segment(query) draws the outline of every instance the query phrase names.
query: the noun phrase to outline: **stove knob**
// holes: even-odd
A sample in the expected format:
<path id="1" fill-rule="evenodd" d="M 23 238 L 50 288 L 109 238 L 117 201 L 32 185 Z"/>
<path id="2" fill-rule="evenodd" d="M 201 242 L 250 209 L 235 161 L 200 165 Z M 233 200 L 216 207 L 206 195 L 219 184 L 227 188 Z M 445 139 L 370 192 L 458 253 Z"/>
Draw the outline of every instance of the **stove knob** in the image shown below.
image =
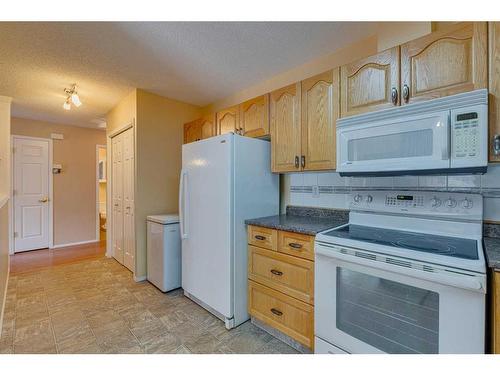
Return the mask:
<path id="1" fill-rule="evenodd" d="M 358 203 L 361 202 L 362 198 L 363 197 L 359 194 L 355 195 L 353 198 L 354 202 Z"/>
<path id="2" fill-rule="evenodd" d="M 369 194 L 366 198 L 366 202 L 369 203 L 371 203 L 373 201 L 373 197 L 370 195 Z"/>
<path id="3" fill-rule="evenodd" d="M 451 208 L 456 207 L 457 203 L 455 199 L 451 198 L 450 198 L 446 201 L 446 205 Z"/>
<path id="4" fill-rule="evenodd" d="M 466 209 L 468 209 L 472 208 L 473 204 L 473 201 L 466 198 L 461 202 L 461 206 Z"/>
<path id="5" fill-rule="evenodd" d="M 439 207 L 441 204 L 441 200 L 436 197 L 433 197 L 431 200 L 431 206 L 434 207 Z"/>

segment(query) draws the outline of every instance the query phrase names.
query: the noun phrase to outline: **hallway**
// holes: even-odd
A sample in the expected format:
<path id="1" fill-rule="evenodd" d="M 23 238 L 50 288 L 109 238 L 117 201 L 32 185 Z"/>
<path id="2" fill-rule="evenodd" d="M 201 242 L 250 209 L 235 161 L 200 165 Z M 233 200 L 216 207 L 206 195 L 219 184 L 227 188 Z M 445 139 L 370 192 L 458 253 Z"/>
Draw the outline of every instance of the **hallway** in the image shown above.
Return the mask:
<path id="1" fill-rule="evenodd" d="M 114 260 L 104 256 L 104 249 L 99 243 L 54 250 L 42 250 L 18 254 L 11 257 L 11 268 L 2 335 L 0 339 L 0 353 L 296 353 L 295 350 L 248 322 L 230 332 L 225 329 L 223 323 L 182 295 L 181 289 L 165 294 L 147 282 L 136 283 L 129 271 Z"/>

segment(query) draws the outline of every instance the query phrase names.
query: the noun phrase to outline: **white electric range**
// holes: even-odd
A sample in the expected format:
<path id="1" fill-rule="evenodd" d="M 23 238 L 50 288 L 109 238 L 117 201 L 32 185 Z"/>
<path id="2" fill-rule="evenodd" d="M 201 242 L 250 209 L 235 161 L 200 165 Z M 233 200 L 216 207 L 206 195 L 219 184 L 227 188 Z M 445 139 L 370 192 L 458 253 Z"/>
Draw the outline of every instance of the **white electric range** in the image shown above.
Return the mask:
<path id="1" fill-rule="evenodd" d="M 479 194 L 420 191 L 366 191 L 351 194 L 349 206 L 351 210 L 349 224 L 317 234 L 315 245 L 315 353 L 484 353 L 486 270 L 482 242 L 483 200 Z"/>

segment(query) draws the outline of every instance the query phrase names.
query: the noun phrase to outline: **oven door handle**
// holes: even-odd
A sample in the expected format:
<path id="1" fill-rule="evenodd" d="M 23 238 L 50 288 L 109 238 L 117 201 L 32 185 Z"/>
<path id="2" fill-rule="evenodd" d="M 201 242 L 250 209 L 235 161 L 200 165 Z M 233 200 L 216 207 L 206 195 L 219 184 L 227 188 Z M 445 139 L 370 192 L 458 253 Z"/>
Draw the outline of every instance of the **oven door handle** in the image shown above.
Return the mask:
<path id="1" fill-rule="evenodd" d="M 372 260 L 352 255 L 341 253 L 339 247 L 326 247 L 323 245 L 315 246 L 315 253 L 320 255 L 345 261 L 353 264 L 357 264 L 369 267 L 383 270 L 399 274 L 445 285 L 474 291 L 486 293 L 485 283 L 481 282 L 478 277 L 465 275 L 461 276 L 447 275 L 418 270 L 402 266 L 392 265 L 385 262 Z"/>

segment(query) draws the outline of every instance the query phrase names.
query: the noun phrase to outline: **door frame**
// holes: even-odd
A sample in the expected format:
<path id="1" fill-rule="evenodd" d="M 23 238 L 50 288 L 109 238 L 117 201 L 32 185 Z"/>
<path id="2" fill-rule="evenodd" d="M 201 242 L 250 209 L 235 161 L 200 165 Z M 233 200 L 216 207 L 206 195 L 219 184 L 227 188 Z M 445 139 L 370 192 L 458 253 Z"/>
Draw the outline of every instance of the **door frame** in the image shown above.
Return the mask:
<path id="1" fill-rule="evenodd" d="M 11 157 L 10 190 L 10 197 L 12 204 L 9 205 L 9 254 L 11 255 L 15 254 L 14 237 L 14 216 L 15 208 L 14 210 L 15 203 L 14 186 L 15 176 L 14 178 L 15 170 L 15 154 L 14 150 L 15 140 L 20 139 L 44 141 L 48 141 L 48 158 L 49 168 L 48 172 L 49 208 L 48 228 L 49 232 L 49 239 L 48 248 L 50 249 L 54 248 L 53 227 L 53 175 L 52 171 L 53 159 L 53 141 L 51 138 L 37 137 L 18 135 L 11 135 Z"/>
<path id="2" fill-rule="evenodd" d="M 113 209 L 112 202 L 113 198 L 112 193 L 112 187 L 113 183 L 112 178 L 112 152 L 113 154 L 112 145 L 112 138 L 132 128 L 134 135 L 134 174 L 137 169 L 136 135 L 135 117 L 124 125 L 107 134 L 106 141 L 107 155 L 106 160 L 107 178 L 106 195 L 107 193 L 106 208 L 106 231 L 107 229 L 106 238 L 106 257 L 111 258 L 113 257 L 113 221 L 112 216 Z M 136 180 L 134 177 L 134 198 L 136 195 Z"/>
<path id="3" fill-rule="evenodd" d="M 100 241 L 100 220 L 99 211 L 100 207 L 99 196 L 100 187 L 99 183 L 99 149 L 106 149 L 106 224 L 108 219 L 107 206 L 108 195 L 107 186 L 108 169 L 107 162 L 108 154 L 106 145 L 96 144 L 96 241 Z"/>

